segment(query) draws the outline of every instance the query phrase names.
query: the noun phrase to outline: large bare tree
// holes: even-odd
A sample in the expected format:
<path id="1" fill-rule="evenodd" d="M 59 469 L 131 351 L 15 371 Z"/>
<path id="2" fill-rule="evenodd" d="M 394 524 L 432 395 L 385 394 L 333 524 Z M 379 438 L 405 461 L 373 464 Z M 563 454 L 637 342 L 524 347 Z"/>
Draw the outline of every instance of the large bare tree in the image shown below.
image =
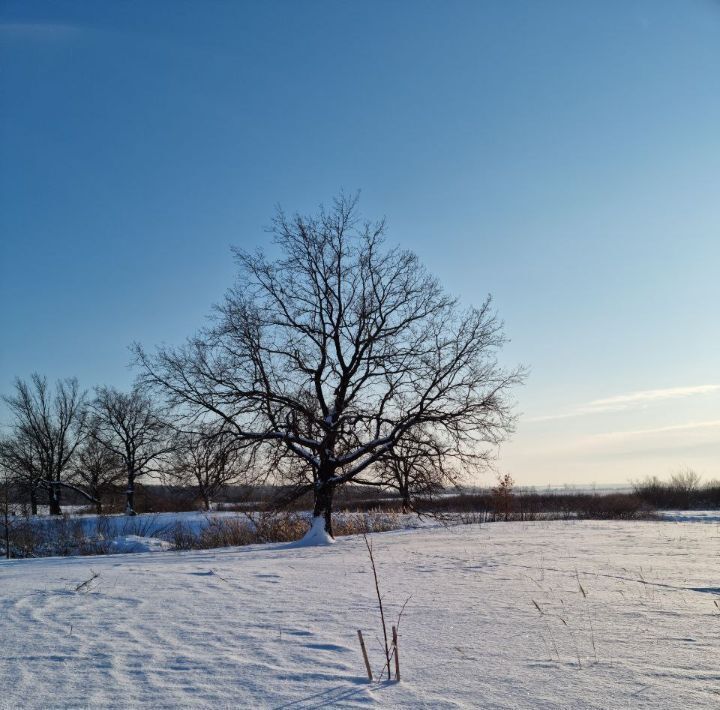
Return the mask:
<path id="1" fill-rule="evenodd" d="M 316 216 L 288 216 L 278 210 L 272 229 L 279 257 L 271 260 L 262 252 L 235 251 L 241 274 L 218 308 L 213 323 L 179 348 L 161 348 L 152 355 L 136 348 L 146 383 L 158 386 L 171 401 L 192 415 L 220 420 L 240 441 L 256 441 L 282 450 L 301 464 L 289 468 L 303 476 L 305 489 L 314 491 L 314 516 L 323 518 L 326 531 L 332 535 L 332 501 L 336 487 L 353 480 L 384 457 L 412 428 L 427 427 L 448 447 L 457 451 L 497 445 L 512 428 L 513 419 L 508 391 L 522 379 L 522 370 L 503 370 L 496 358 L 505 336 L 488 299 L 478 308 L 461 308 L 409 251 L 384 246 L 385 223 L 362 222 L 357 213 L 357 198 L 340 197 Z"/>
<path id="2" fill-rule="evenodd" d="M 135 485 L 138 478 L 157 471 L 163 457 L 173 449 L 170 429 L 160 408 L 138 385 L 126 394 L 111 387 L 100 387 L 96 389 L 96 396 L 91 406 L 94 413 L 92 421 L 92 434 L 99 443 L 122 461 L 127 486 L 126 493 L 126 514 L 135 516 Z"/>
<path id="3" fill-rule="evenodd" d="M 32 485 L 36 484 L 46 490 L 49 502 L 50 515 L 61 515 L 61 487 L 73 487 L 65 479 L 78 447 L 85 438 L 87 417 L 85 395 L 80 390 L 77 380 L 73 378 L 58 381 L 53 394 L 46 379 L 37 374 L 32 374 L 30 383 L 16 378 L 14 395 L 3 397 L 13 416 L 11 440 L 13 446 L 4 449 L 16 457 L 16 472 Z"/>

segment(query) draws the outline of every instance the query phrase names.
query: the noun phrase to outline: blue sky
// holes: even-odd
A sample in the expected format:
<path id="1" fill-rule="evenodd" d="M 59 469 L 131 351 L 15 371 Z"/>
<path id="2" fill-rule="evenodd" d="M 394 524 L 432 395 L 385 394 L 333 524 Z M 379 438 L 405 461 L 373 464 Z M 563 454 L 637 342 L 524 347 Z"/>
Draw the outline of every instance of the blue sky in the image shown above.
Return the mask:
<path id="1" fill-rule="evenodd" d="M 503 449 L 499 466 L 522 483 L 613 483 L 691 465 L 707 479 L 720 476 L 720 2 L 713 1 L 481 2 L 311 2 L 12 2 L 0 4 L 0 297 L 0 391 L 7 392 L 15 375 L 78 376 L 84 386 L 131 383 L 129 343 L 178 342 L 194 331 L 234 278 L 229 245 L 261 246 L 276 202 L 290 210 L 310 211 L 341 189 L 362 189 L 362 210 L 369 216 L 387 215 L 390 239 L 416 251 L 453 293 L 473 304 L 491 292 L 512 340 L 502 357 L 531 367 L 530 378 L 517 395 L 521 417 L 516 435 Z"/>

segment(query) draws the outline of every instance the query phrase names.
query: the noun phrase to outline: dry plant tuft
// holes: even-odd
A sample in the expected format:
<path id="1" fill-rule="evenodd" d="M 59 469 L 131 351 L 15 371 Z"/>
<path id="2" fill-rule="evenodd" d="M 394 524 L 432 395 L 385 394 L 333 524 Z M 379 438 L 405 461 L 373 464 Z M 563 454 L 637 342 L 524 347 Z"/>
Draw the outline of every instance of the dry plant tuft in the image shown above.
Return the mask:
<path id="1" fill-rule="evenodd" d="M 75 588 L 74 592 L 88 592 L 92 590 L 92 583 L 101 576 L 100 574 L 91 570 L 91 576 L 86 580 L 78 584 Z"/>
<path id="2" fill-rule="evenodd" d="M 383 640 L 382 645 L 386 662 L 376 677 L 380 678 L 387 671 L 387 679 L 391 681 L 391 666 L 393 659 L 395 663 L 395 680 L 400 682 L 400 672 L 398 642 L 398 632 L 403 614 L 407 604 L 412 596 L 407 597 L 400 609 L 395 624 L 391 626 L 392 642 L 388 640 L 388 629 L 385 616 L 385 612 L 374 554 L 372 542 L 365 533 L 363 538 L 367 549 L 373 574 L 376 595 L 380 615 Z M 357 630 L 369 679 L 373 679 L 361 630 Z"/>

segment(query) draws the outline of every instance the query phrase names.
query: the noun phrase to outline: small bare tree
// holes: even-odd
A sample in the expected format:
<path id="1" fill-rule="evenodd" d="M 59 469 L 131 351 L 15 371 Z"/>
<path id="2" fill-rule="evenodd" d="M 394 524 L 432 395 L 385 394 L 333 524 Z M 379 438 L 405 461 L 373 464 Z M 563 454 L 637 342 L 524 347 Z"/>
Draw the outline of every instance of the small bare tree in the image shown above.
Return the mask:
<path id="1" fill-rule="evenodd" d="M 464 462 L 462 457 L 455 456 L 453 450 L 441 439 L 434 437 L 432 431 L 410 430 L 368 472 L 369 475 L 356 479 L 358 483 L 396 490 L 401 497 L 403 512 L 409 512 L 414 509 L 414 500 L 418 497 L 429 499 L 448 486 L 457 486 L 461 478 L 461 468 Z"/>
<path id="2" fill-rule="evenodd" d="M 0 465 L 19 493 L 24 496 L 29 504 L 31 515 L 38 515 L 38 495 L 41 488 L 43 474 L 40 459 L 31 437 L 26 435 L 21 431 L 15 431 L 9 436 L 0 439 Z"/>
<path id="3" fill-rule="evenodd" d="M 98 440 L 98 433 L 92 431 L 83 445 L 78 451 L 75 464 L 72 472 L 72 481 L 78 489 L 82 490 L 95 506 L 96 513 L 100 515 L 103 511 L 103 498 L 120 484 L 125 476 L 125 469 L 122 458 L 114 451 L 109 449 Z"/>
<path id="4" fill-rule="evenodd" d="M 280 257 L 271 261 L 261 253 L 235 252 L 241 270 L 238 282 L 218 308 L 215 322 L 181 348 L 161 348 L 154 356 L 136 348 L 145 383 L 156 386 L 175 405 L 200 417 L 209 415 L 222 421 L 239 441 L 256 441 L 272 448 L 280 447 L 300 464 L 286 468 L 300 477 L 298 491 L 314 491 L 314 516 L 323 518 L 325 530 L 331 535 L 333 495 L 337 487 L 354 480 L 387 455 L 410 430 L 429 428 L 446 449 L 463 450 L 497 445 L 514 426 L 508 390 L 523 379 L 521 369 L 506 371 L 497 363 L 497 353 L 505 339 L 489 299 L 479 308 L 461 309 L 411 252 L 383 247 L 385 222 L 362 222 L 357 213 L 357 199 L 340 196 L 329 210 L 321 209 L 319 215 L 288 217 L 279 210 L 272 227 Z"/>
<path id="5" fill-rule="evenodd" d="M 135 483 L 139 477 L 158 472 L 161 461 L 173 448 L 171 431 L 160 408 L 139 386 L 135 386 L 128 394 L 109 387 L 96 388 L 96 396 L 91 406 L 94 413 L 92 424 L 92 436 L 111 454 L 118 457 L 122 463 L 127 484 L 126 495 L 126 514 L 135 516 Z"/>
<path id="6" fill-rule="evenodd" d="M 179 432 L 177 436 L 174 450 L 171 454 L 167 471 L 171 479 L 177 481 L 182 485 L 194 487 L 202 499 L 206 510 L 210 510 L 213 499 L 224 486 L 247 480 L 246 474 L 251 464 L 252 452 L 243 447 L 236 438 L 221 427 L 204 426 L 198 431 Z"/>
<path id="7" fill-rule="evenodd" d="M 690 467 L 684 467 L 672 474 L 669 483 L 670 488 L 679 493 L 689 496 L 697 491 L 700 486 L 701 476 Z"/>
<path id="8" fill-rule="evenodd" d="M 509 521 L 513 498 L 513 491 L 515 483 L 511 475 L 507 473 L 497 475 L 497 485 L 492 489 L 492 493 L 495 510 L 494 515 L 501 514 L 505 521 Z"/>
<path id="9" fill-rule="evenodd" d="M 66 475 L 71 466 L 76 450 L 85 437 L 87 421 L 85 395 L 80 391 L 77 379 L 58 380 L 53 395 L 45 378 L 33 373 L 30 383 L 16 378 L 14 395 L 3 397 L 14 418 L 11 437 L 16 444 L 15 451 L 28 461 L 32 460 L 34 469 L 39 475 L 31 474 L 31 480 L 47 490 L 50 515 L 61 515 L 61 487 L 67 487 Z M 20 465 L 17 470 L 29 474 L 30 468 L 26 470 Z"/>
<path id="10" fill-rule="evenodd" d="M 13 482 L 7 470 L 0 466 L 0 536 L 2 537 L 4 548 L 4 556 L 9 560 L 12 555 L 11 546 L 12 528 L 14 525 L 16 517 L 11 494 L 13 489 Z"/>

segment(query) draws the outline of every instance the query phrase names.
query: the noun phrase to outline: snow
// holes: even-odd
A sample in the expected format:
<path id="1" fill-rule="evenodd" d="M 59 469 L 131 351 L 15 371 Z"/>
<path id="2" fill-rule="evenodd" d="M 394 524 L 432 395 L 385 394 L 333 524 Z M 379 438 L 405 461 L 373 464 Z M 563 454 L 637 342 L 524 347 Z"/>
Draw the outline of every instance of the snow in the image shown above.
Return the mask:
<path id="1" fill-rule="evenodd" d="M 542 521 L 430 528 L 373 535 L 373 546 L 387 616 L 393 621 L 410 594 L 400 628 L 401 683 L 367 681 L 356 632 L 362 629 L 376 675 L 382 665 L 375 591 L 363 538 L 341 537 L 333 545 L 292 548 L 281 544 L 201 551 L 4 561 L 0 564 L 0 708 L 252 707 L 533 708 L 717 708 L 720 703 L 720 565 L 718 558 L 720 527 L 717 522 L 673 522 Z"/>
<path id="2" fill-rule="evenodd" d="M 312 521 L 311 527 L 301 540 L 290 544 L 290 547 L 299 547 L 318 546 L 334 544 L 335 540 L 325 531 L 325 522 L 323 516 L 315 516 Z"/>
<path id="3" fill-rule="evenodd" d="M 720 523 L 720 511 L 716 510 L 707 510 L 671 511 L 658 511 L 659 517 L 677 522 L 692 522 L 715 523 Z"/>
<path id="4" fill-rule="evenodd" d="M 110 544 L 111 553 L 134 553 L 164 551 L 168 550 L 172 547 L 171 543 L 157 538 L 134 535 L 115 537 Z"/>

